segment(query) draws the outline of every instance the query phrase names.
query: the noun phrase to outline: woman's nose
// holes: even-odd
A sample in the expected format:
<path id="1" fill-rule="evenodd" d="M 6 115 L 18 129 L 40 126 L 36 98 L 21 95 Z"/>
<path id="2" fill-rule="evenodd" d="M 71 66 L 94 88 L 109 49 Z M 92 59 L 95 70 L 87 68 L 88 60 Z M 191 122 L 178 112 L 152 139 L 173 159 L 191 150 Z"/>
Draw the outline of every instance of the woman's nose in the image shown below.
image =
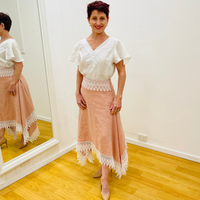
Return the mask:
<path id="1" fill-rule="evenodd" d="M 101 25 L 101 24 L 100 20 L 97 20 L 97 25 Z"/>

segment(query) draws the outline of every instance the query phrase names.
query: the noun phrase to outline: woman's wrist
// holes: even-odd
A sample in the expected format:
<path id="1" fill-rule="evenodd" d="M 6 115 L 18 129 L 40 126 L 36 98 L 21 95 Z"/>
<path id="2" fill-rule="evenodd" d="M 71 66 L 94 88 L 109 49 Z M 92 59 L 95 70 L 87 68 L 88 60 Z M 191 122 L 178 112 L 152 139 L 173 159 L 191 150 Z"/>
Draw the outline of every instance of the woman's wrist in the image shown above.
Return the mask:
<path id="1" fill-rule="evenodd" d="M 122 99 L 122 95 L 120 94 L 118 94 L 114 97 L 121 100 Z"/>
<path id="2" fill-rule="evenodd" d="M 15 84 L 19 81 L 13 80 L 11 80 L 10 84 L 17 85 Z"/>
<path id="3" fill-rule="evenodd" d="M 76 97 L 78 95 L 80 95 L 80 91 L 76 91 L 75 93 Z"/>

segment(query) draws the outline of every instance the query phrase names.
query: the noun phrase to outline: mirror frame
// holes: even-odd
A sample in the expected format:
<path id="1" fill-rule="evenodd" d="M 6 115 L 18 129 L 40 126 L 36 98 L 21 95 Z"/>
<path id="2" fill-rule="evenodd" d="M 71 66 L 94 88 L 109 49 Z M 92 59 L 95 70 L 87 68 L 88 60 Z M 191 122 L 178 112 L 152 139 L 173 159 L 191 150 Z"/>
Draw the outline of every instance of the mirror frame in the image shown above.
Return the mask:
<path id="1" fill-rule="evenodd" d="M 42 0 L 36 0 L 37 3 L 39 20 L 41 33 L 42 42 L 44 58 L 45 68 L 47 79 L 48 90 L 50 105 L 51 114 L 52 120 L 53 138 L 34 148 L 9 161 L 4 164 L 3 162 L 1 148 L 0 149 L 0 175 L 1 175 L 9 171 L 27 161 L 39 154 L 52 147 L 59 143 L 59 133 L 60 133 L 58 120 L 57 107 L 55 92 L 54 85 L 52 69 L 51 59 L 48 40 L 48 36 L 46 24 L 45 8 L 44 1 Z"/>

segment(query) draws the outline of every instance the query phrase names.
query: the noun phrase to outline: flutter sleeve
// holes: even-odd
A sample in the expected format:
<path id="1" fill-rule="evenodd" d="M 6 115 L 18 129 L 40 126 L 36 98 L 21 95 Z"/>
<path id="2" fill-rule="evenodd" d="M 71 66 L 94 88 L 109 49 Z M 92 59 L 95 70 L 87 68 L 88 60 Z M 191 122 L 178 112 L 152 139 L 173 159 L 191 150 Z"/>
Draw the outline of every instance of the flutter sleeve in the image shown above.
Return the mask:
<path id="1" fill-rule="evenodd" d="M 8 43 L 6 50 L 6 60 L 12 60 L 16 62 L 21 62 L 25 60 L 22 58 L 21 52 L 19 46 L 15 40 L 13 39 L 14 40 L 10 40 L 12 41 Z"/>
<path id="2" fill-rule="evenodd" d="M 114 50 L 114 62 L 116 65 L 119 61 L 123 60 L 123 64 L 126 65 L 129 61 L 131 58 L 131 57 L 128 53 L 122 42 L 119 40 L 118 40 Z"/>
<path id="3" fill-rule="evenodd" d="M 78 67 L 80 65 L 81 59 L 81 53 L 79 49 L 79 44 L 77 43 L 73 48 L 71 54 L 69 58 L 69 61 L 74 62 Z"/>

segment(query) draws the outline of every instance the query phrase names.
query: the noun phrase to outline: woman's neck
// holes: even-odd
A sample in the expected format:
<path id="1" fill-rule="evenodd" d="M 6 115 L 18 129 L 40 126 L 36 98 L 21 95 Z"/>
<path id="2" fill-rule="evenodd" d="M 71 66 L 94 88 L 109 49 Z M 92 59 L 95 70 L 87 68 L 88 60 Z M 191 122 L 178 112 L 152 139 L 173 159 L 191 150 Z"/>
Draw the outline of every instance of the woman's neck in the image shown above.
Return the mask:
<path id="1" fill-rule="evenodd" d="M 2 42 L 8 39 L 12 38 L 9 33 L 8 31 L 3 31 L 3 33 L 2 33 L 0 42 Z"/>
<path id="2" fill-rule="evenodd" d="M 105 38 L 109 36 L 104 32 L 97 34 L 99 33 L 92 32 L 92 33 L 89 37 L 89 38 L 94 39 L 96 39 L 94 40 L 101 38 Z"/>

